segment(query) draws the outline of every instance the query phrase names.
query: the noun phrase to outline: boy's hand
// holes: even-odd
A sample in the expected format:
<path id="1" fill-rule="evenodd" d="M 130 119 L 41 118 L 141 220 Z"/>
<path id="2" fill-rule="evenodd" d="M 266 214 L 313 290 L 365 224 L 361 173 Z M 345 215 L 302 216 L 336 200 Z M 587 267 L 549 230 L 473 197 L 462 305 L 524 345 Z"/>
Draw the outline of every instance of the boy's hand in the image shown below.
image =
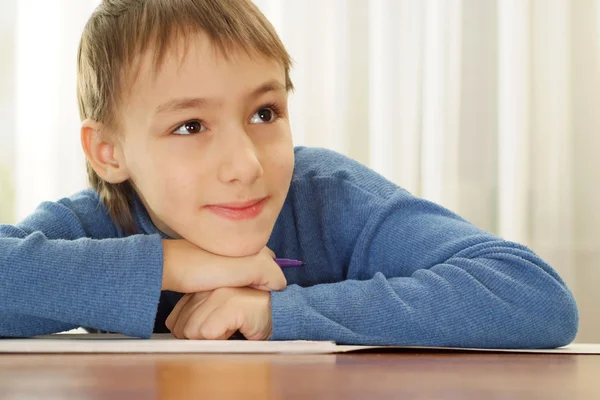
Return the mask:
<path id="1" fill-rule="evenodd" d="M 228 257 L 214 254 L 200 248 L 185 240 L 163 240 L 163 255 L 164 259 L 162 289 L 183 293 L 206 292 L 224 287 L 249 287 L 267 291 L 285 289 L 287 282 L 281 269 L 273 259 L 276 255 L 266 247 L 258 254 L 242 257 Z"/>
<path id="2" fill-rule="evenodd" d="M 183 339 L 225 340 L 238 330 L 249 340 L 266 340 L 271 336 L 272 328 L 270 293 L 252 288 L 220 288 L 215 290 L 184 295 L 177 304 L 165 322 L 167 327 L 176 338 Z"/>

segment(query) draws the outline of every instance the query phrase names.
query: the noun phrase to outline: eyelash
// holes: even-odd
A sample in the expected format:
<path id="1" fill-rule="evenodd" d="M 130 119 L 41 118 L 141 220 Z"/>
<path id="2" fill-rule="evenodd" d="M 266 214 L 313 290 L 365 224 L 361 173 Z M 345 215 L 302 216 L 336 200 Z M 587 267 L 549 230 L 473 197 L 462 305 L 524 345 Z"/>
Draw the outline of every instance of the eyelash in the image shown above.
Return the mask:
<path id="1" fill-rule="evenodd" d="M 257 108 L 254 114 L 261 110 L 265 109 L 269 109 L 273 112 L 274 116 L 273 120 L 264 124 L 271 124 L 278 120 L 282 115 L 280 108 L 274 103 L 267 103 Z M 192 134 L 175 134 L 174 132 L 178 130 L 182 127 L 192 122 L 197 122 L 203 125 L 203 121 L 197 119 L 193 119 L 184 122 L 178 125 L 172 132 L 175 136 L 188 136 Z M 201 133 L 203 132 L 198 132 Z"/>
<path id="2" fill-rule="evenodd" d="M 274 122 L 282 116 L 280 108 L 274 103 L 268 103 L 258 108 L 256 111 L 257 112 L 263 109 L 268 108 L 272 110 L 275 115 L 275 117 L 273 121 L 270 123 Z"/>

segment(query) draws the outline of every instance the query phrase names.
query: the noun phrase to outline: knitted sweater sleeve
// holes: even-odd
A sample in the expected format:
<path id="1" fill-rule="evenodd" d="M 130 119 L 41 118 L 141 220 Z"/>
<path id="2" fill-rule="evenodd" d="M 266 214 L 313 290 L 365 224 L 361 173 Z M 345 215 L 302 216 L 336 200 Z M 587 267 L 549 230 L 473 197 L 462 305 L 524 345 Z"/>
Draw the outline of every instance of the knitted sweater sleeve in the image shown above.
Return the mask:
<path id="1" fill-rule="evenodd" d="M 125 237 L 120 236 L 97 198 L 89 192 L 83 192 L 71 198 L 43 203 L 26 219 L 15 225 L 0 225 L 0 337 L 24 337 L 59 332 L 83 326 L 140 337 L 149 337 L 152 333 L 161 288 L 162 274 L 162 244 L 159 235 L 136 235 Z"/>
<path id="2" fill-rule="evenodd" d="M 284 291 L 271 293 L 273 320 L 273 340 L 303 339 L 308 340 L 332 340 L 340 343 L 353 344 L 445 346 L 489 348 L 552 348 L 567 344 L 574 339 L 578 328 L 578 312 L 574 297 L 554 269 L 531 250 L 522 245 L 504 240 L 480 229 L 441 206 L 414 196 L 399 188 L 383 199 L 347 183 L 343 185 L 333 183 L 327 191 L 338 193 L 338 201 L 328 201 L 316 212 L 329 218 L 329 226 L 318 228 L 325 232 L 312 242 L 305 238 L 301 240 L 314 246 L 317 253 L 320 242 L 328 250 L 342 247 L 351 249 L 348 258 L 324 257 L 305 266 L 307 275 L 316 275 L 326 270 L 343 271 L 345 277 L 339 281 L 304 285 L 289 285 Z M 345 237 L 353 238 L 351 243 L 342 243 Z M 347 193 L 341 202 L 339 193 Z"/>

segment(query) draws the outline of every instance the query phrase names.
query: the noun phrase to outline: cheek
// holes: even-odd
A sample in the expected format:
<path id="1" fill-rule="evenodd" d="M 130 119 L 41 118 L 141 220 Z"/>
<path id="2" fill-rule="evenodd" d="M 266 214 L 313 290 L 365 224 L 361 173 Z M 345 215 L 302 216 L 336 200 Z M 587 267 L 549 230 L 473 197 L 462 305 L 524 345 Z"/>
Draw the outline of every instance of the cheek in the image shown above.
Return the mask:
<path id="1" fill-rule="evenodd" d="M 177 205 L 181 199 L 190 198 L 189 194 L 194 190 L 194 186 L 198 184 L 199 178 L 189 166 L 184 155 L 178 153 L 165 148 L 157 149 L 148 148 L 146 152 L 140 152 L 138 156 L 131 160 L 130 173 L 135 184 L 153 208 L 160 208 Z"/>
<path id="2" fill-rule="evenodd" d="M 290 183 L 293 172 L 294 164 L 294 154 L 293 147 L 291 144 L 279 147 L 276 151 L 269 152 L 268 164 L 269 174 L 271 177 L 270 181 L 282 190 L 287 189 Z"/>
<path id="3" fill-rule="evenodd" d="M 178 209 L 185 209 L 197 205 L 195 204 L 202 192 L 200 189 L 205 186 L 206 178 L 200 175 L 186 164 L 185 161 L 181 159 L 169 165 L 163 165 L 157 168 L 150 184 L 153 185 L 157 197 L 161 199 L 165 206 L 170 207 L 171 211 Z"/>
<path id="4" fill-rule="evenodd" d="M 265 140 L 265 146 L 262 148 L 267 151 L 264 154 L 266 158 L 263 158 L 264 167 L 269 169 L 269 175 L 281 185 L 288 185 L 292 175 L 294 166 L 294 149 L 289 126 L 286 124 L 272 136 Z"/>

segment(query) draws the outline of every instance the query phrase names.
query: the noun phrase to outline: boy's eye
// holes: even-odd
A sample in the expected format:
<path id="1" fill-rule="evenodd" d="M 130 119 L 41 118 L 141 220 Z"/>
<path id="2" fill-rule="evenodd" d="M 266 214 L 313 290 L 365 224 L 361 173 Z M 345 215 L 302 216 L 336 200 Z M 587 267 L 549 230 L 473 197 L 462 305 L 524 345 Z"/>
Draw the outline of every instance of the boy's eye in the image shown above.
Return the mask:
<path id="1" fill-rule="evenodd" d="M 273 109 L 273 107 L 264 107 L 260 109 L 251 117 L 250 122 L 254 124 L 261 124 L 273 122 L 278 116 L 276 110 Z"/>
<path id="2" fill-rule="evenodd" d="M 206 131 L 206 129 L 200 121 L 196 120 L 192 120 L 184 123 L 177 128 L 173 133 L 177 135 L 189 135 L 199 133 Z"/>

